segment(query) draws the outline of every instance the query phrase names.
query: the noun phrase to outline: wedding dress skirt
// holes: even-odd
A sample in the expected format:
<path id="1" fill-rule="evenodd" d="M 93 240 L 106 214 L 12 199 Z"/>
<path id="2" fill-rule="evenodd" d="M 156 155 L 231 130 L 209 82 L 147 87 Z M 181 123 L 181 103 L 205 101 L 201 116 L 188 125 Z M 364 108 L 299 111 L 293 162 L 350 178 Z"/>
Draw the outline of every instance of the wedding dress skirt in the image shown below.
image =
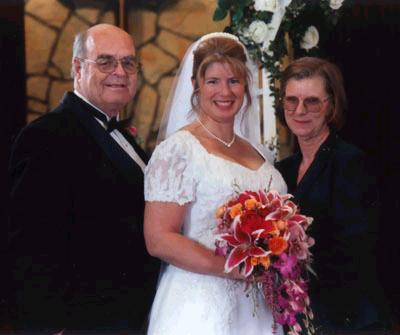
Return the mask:
<path id="1" fill-rule="evenodd" d="M 146 170 L 145 187 L 145 196 L 147 201 L 162 201 L 175 202 L 181 205 L 189 203 L 182 233 L 189 238 L 198 242 L 208 248 L 215 250 L 215 210 L 238 192 L 248 190 L 273 189 L 285 194 L 286 185 L 278 171 L 266 160 L 256 171 L 209 153 L 189 131 L 181 130 L 169 137 L 157 147 Z M 267 335 L 272 334 L 273 317 L 260 290 L 256 289 L 250 290 L 244 282 L 190 272 L 168 264 L 161 277 L 151 312 L 148 335 Z M 276 334 L 284 334 L 279 324 Z"/>

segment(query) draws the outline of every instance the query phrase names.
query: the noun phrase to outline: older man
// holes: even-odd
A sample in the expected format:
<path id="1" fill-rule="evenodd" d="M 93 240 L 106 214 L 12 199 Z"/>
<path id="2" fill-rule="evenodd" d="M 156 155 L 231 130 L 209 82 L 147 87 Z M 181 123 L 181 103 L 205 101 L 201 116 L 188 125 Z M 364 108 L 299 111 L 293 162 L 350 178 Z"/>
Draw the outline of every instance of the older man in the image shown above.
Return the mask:
<path id="1" fill-rule="evenodd" d="M 139 67 L 132 39 L 125 31 L 111 25 L 101 23 L 78 35 L 74 43 L 72 71 L 74 79 L 74 92 L 67 92 L 56 109 L 28 125 L 17 138 L 10 163 L 12 185 L 10 207 L 10 236 L 9 255 L 12 279 L 11 300 L 14 304 L 17 328 L 28 332 L 37 331 L 41 334 L 74 331 L 109 332 L 116 335 L 125 330 L 142 331 L 151 301 L 159 265 L 146 253 L 142 230 L 143 208 L 143 171 L 148 158 L 118 118 L 123 108 L 135 95 Z"/>

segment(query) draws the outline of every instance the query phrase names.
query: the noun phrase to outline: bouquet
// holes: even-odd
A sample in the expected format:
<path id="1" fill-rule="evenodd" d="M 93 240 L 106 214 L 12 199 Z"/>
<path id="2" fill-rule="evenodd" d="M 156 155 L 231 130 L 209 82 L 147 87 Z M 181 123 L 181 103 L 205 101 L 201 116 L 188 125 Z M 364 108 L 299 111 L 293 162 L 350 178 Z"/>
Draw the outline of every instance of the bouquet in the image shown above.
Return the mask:
<path id="1" fill-rule="evenodd" d="M 313 219 L 300 214 L 297 206 L 290 199 L 291 195 L 280 195 L 277 191 L 244 191 L 217 210 L 217 225 L 216 254 L 226 256 L 225 271 L 229 272 L 238 267 L 241 273 L 246 277 L 256 277 L 260 280 L 266 303 L 270 306 L 274 319 L 274 329 L 277 323 L 288 326 L 290 330 L 289 335 L 297 335 L 304 330 L 309 334 L 313 334 L 314 330 L 311 322 L 313 315 L 309 305 L 309 299 L 307 289 L 307 281 L 303 278 L 307 271 L 312 271 L 311 266 L 312 256 L 309 249 L 314 243 L 313 239 L 305 233 Z"/>

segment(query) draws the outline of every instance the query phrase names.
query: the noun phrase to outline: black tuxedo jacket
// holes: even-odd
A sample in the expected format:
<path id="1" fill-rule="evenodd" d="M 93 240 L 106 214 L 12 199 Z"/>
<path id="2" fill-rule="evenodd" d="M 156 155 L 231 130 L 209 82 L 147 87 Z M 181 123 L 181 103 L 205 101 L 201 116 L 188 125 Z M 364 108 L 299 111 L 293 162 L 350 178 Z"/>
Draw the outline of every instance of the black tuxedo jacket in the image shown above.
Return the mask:
<path id="1" fill-rule="evenodd" d="M 377 272 L 376 265 L 377 250 L 375 249 L 378 236 L 377 223 L 378 210 L 377 201 L 377 189 L 375 179 L 368 171 L 364 154 L 357 148 L 343 141 L 335 134 L 331 133 L 319 149 L 313 162 L 298 185 L 296 183 L 299 167 L 302 157 L 300 152 L 276 164 L 287 184 L 289 193 L 293 194 L 303 214 L 313 217 L 314 221 L 307 232 L 317 241 L 311 249 L 314 257 L 313 267 L 318 277 L 310 277 L 310 289 L 311 305 L 314 311 L 317 334 L 324 334 L 324 331 L 363 329 L 386 320 L 386 315 L 381 315 L 385 308 L 381 291 L 376 279 Z"/>
<path id="2" fill-rule="evenodd" d="M 95 330 L 120 328 L 140 329 L 145 321 L 153 296 L 159 264 L 147 254 L 143 236 L 143 212 L 144 208 L 143 173 L 140 168 L 89 113 L 92 107 L 72 93 L 67 93 L 56 109 L 28 125 L 20 134 L 14 146 L 10 165 L 11 183 L 9 254 L 11 280 L 10 299 L 14 304 L 17 326 L 30 330 L 84 329 Z M 124 135 L 145 162 L 148 158 L 131 136 L 123 131 Z"/>

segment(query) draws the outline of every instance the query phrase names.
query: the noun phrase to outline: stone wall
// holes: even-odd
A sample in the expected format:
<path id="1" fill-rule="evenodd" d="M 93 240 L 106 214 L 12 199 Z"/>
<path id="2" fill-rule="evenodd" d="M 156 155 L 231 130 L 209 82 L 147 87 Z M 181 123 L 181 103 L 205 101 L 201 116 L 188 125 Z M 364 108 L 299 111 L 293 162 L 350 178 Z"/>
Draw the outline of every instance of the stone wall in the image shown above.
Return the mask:
<path id="1" fill-rule="evenodd" d="M 167 6 L 159 7 L 159 9 L 143 9 L 133 8 L 128 10 L 126 17 L 127 30 L 133 35 L 142 66 L 142 71 L 139 76 L 138 90 L 135 101 L 127 107 L 125 113 L 134 116 L 134 123 L 137 128 L 142 147 L 149 151 L 154 148 L 156 137 L 163 111 L 174 76 L 187 47 L 195 40 L 207 32 L 222 31 L 227 24 L 227 20 L 219 22 L 212 21 L 213 12 L 216 6 L 216 0 L 174 0 Z M 70 74 L 73 38 L 75 34 L 97 23 L 116 23 L 116 16 L 115 4 L 113 0 L 106 1 L 88 0 L 84 1 L 84 7 L 72 8 L 66 6 L 57 0 L 27 0 L 25 6 L 25 26 L 28 108 L 27 121 L 29 122 L 54 108 L 59 102 L 65 91 L 72 89 L 73 85 Z M 287 142 L 286 132 L 281 129 L 281 146 Z"/>
<path id="2" fill-rule="evenodd" d="M 133 35 L 143 69 L 139 77 L 138 91 L 134 103 L 128 107 L 125 113 L 134 115 L 134 121 L 144 148 L 151 151 L 155 144 L 155 140 L 164 105 L 176 70 L 187 47 L 200 36 L 211 31 L 222 31 L 227 21 L 216 23 L 212 21 L 212 15 L 216 5 L 216 0 L 180 0 L 165 9 L 156 10 L 132 9 L 127 13 L 128 31 Z M 85 1 L 85 7 L 72 9 L 55 0 L 27 0 L 25 6 L 25 25 L 26 57 L 28 122 L 53 109 L 59 102 L 66 90 L 72 90 L 73 84 L 70 75 L 73 38 L 75 34 L 97 23 L 115 23 L 115 12 L 109 9 L 111 1 Z"/>
<path id="3" fill-rule="evenodd" d="M 100 22 L 115 23 L 114 11 L 106 10 L 107 1 L 102 2 L 94 1 L 92 6 L 73 10 L 61 4 L 56 0 L 26 0 L 25 5 L 25 28 L 27 91 L 27 121 L 29 122 L 54 108 L 59 102 L 66 90 L 71 90 L 73 84 L 70 77 L 72 46 L 73 39 L 76 33 L 86 29 L 92 25 Z"/>
<path id="4" fill-rule="evenodd" d="M 129 30 L 132 34 L 139 51 L 139 55 L 143 68 L 141 76 L 141 83 L 134 108 L 134 122 L 137 126 L 139 135 L 142 139 L 146 149 L 150 150 L 154 149 L 156 137 L 163 111 L 174 76 L 181 60 L 188 46 L 195 40 L 206 33 L 214 31 L 222 31 L 227 24 L 227 21 L 215 23 L 212 19 L 213 12 L 216 6 L 216 0 L 182 0 L 157 13 L 146 10 L 136 10 L 129 13 Z"/>

